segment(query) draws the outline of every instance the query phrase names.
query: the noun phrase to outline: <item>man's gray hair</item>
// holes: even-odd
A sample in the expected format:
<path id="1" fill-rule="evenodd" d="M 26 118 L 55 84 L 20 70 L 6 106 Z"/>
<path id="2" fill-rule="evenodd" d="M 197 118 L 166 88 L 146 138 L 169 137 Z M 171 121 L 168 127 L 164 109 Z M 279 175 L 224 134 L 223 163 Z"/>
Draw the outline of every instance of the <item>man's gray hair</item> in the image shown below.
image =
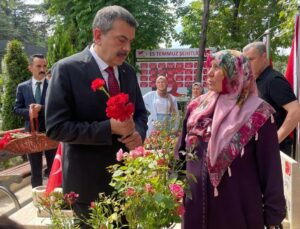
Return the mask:
<path id="1" fill-rule="evenodd" d="M 249 50 L 249 49 L 254 47 L 258 50 L 260 54 L 266 53 L 266 46 L 263 42 L 259 41 L 255 42 L 254 42 L 247 45 L 243 48 L 243 52 L 245 52 Z"/>
<path id="2" fill-rule="evenodd" d="M 121 20 L 126 22 L 131 26 L 135 28 L 137 28 L 138 24 L 137 22 L 131 13 L 124 8 L 116 5 L 112 6 L 108 6 L 103 8 L 98 11 L 94 19 L 93 24 L 93 29 L 98 28 L 102 29 L 101 30 L 104 34 L 111 30 L 113 24 L 115 20 Z"/>

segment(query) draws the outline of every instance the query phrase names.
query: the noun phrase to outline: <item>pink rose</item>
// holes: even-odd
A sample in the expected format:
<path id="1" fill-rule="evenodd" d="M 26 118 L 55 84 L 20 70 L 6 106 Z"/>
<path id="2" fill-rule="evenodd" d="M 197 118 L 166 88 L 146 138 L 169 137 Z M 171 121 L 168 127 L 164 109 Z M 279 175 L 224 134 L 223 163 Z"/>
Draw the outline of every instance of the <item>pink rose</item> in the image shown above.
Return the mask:
<path id="1" fill-rule="evenodd" d="M 145 183 L 145 188 L 147 193 L 154 193 L 154 189 L 153 189 L 151 184 L 147 183 L 146 185 Z"/>
<path id="2" fill-rule="evenodd" d="M 133 196 L 135 193 L 135 189 L 131 187 L 129 187 L 126 192 L 126 196 Z"/>
<path id="3" fill-rule="evenodd" d="M 179 216 L 183 216 L 185 213 L 185 209 L 183 205 L 181 205 L 177 207 L 176 212 Z"/>
<path id="4" fill-rule="evenodd" d="M 130 155 L 132 159 L 134 159 L 138 157 L 140 157 L 144 155 L 144 151 L 145 151 L 143 147 L 139 146 L 141 147 L 138 147 L 135 149 L 131 151 L 130 150 Z"/>
<path id="5" fill-rule="evenodd" d="M 131 150 L 129 154 L 130 158 L 134 159 L 138 157 L 138 155 L 134 149 L 132 152 Z"/>
<path id="6" fill-rule="evenodd" d="M 134 149 L 140 153 L 140 155 L 143 155 L 145 150 L 143 146 L 139 146 Z"/>
<path id="7" fill-rule="evenodd" d="M 178 199 L 183 198 L 184 194 L 183 188 L 180 185 L 176 184 L 170 184 L 169 187 L 170 190 L 174 197 L 175 195 L 176 199 Z"/>
<path id="8" fill-rule="evenodd" d="M 120 162 L 121 161 L 123 160 L 124 154 L 123 150 L 121 149 L 117 152 L 116 159 L 116 160 Z"/>

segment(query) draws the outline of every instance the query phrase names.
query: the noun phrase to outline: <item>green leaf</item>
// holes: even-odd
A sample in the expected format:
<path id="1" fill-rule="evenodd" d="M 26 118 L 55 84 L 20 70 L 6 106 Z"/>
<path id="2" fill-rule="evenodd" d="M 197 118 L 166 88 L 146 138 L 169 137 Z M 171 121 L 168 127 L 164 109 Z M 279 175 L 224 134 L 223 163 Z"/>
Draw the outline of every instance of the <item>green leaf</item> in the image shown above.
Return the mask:
<path id="1" fill-rule="evenodd" d="M 122 175 L 125 173 L 121 170 L 118 170 L 114 172 L 112 176 L 113 177 L 117 177 Z"/>

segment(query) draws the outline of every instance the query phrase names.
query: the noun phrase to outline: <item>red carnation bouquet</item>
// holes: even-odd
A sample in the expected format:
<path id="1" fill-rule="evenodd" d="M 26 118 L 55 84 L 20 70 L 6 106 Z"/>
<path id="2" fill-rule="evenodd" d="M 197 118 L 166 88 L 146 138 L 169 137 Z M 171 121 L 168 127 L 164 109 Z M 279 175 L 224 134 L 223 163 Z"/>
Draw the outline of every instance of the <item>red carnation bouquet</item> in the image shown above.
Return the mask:
<path id="1" fill-rule="evenodd" d="M 6 133 L 0 140 L 0 149 L 3 149 L 6 144 L 10 141 L 12 140 L 12 136 L 11 133 Z"/>
<path id="2" fill-rule="evenodd" d="M 23 138 L 31 135 L 29 133 L 25 133 L 21 132 L 18 130 L 16 131 L 11 131 L 7 132 L 1 137 L 0 138 L 0 150 L 1 150 L 11 141 L 15 139 Z"/>
<path id="3" fill-rule="evenodd" d="M 104 87 L 105 83 L 106 82 L 102 79 L 98 78 L 93 81 L 92 82 L 91 87 L 94 92 L 97 90 L 103 91 L 109 98 L 107 102 L 107 104 L 106 113 L 107 117 L 115 119 L 121 122 L 122 122 L 131 117 L 134 111 L 134 107 L 133 103 L 129 102 L 129 98 L 128 94 L 123 93 L 119 93 L 118 95 L 111 97 L 110 96 Z"/>
<path id="4" fill-rule="evenodd" d="M 109 118 L 113 118 L 117 120 L 122 122 L 131 117 L 134 111 L 134 106 L 130 101 L 129 103 L 129 98 L 128 94 L 123 93 L 119 93 L 119 94 L 108 99 L 107 104 L 106 113 Z"/>

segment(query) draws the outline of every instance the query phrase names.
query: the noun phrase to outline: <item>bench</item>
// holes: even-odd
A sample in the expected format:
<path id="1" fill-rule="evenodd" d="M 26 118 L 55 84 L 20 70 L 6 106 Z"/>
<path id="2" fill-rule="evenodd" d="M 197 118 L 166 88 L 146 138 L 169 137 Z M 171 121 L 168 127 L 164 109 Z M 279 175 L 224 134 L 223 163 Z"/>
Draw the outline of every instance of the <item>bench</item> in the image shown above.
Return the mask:
<path id="1" fill-rule="evenodd" d="M 0 171 L 0 191 L 4 192 L 14 203 L 17 209 L 18 209 L 22 208 L 17 198 L 13 192 L 12 191 L 10 187 L 13 183 L 21 183 L 23 179 L 30 176 L 31 174 L 31 169 L 29 161 L 27 161 L 23 163 L 7 169 L 2 171 Z M 11 154 L 8 152 L 0 151 L 0 162 L 16 156 L 19 156 L 17 155 Z M 47 160 L 43 159 L 43 168 L 47 167 L 46 166 L 46 161 Z"/>
<path id="2" fill-rule="evenodd" d="M 21 208 L 20 204 L 17 198 L 10 188 L 11 184 L 16 183 L 21 183 L 23 178 L 30 175 L 31 174 L 30 170 L 31 171 L 29 162 L 24 162 L 24 163 L 8 169 L 1 171 L 0 172 L 0 190 L 10 197 L 10 199 L 14 202 L 15 206 L 19 209 Z M 18 156 L 19 155 L 12 154 L 4 150 L 0 150 L 0 162 L 2 162 L 14 157 Z M 19 131 L 23 131 L 24 129 L 25 128 L 21 128 L 19 129 L 4 131 L 0 131 L 0 137 L 2 137 L 5 133 Z"/>
<path id="3" fill-rule="evenodd" d="M 2 190 L 5 194 L 9 196 L 9 197 L 14 203 L 17 209 L 18 209 L 22 208 L 17 198 L 10 188 L 11 184 L 16 183 L 21 183 L 23 179 L 23 178 L 27 177 L 31 175 L 31 170 L 29 162 L 28 161 L 21 164 L 2 171 L 0 173 L 0 190 Z"/>

